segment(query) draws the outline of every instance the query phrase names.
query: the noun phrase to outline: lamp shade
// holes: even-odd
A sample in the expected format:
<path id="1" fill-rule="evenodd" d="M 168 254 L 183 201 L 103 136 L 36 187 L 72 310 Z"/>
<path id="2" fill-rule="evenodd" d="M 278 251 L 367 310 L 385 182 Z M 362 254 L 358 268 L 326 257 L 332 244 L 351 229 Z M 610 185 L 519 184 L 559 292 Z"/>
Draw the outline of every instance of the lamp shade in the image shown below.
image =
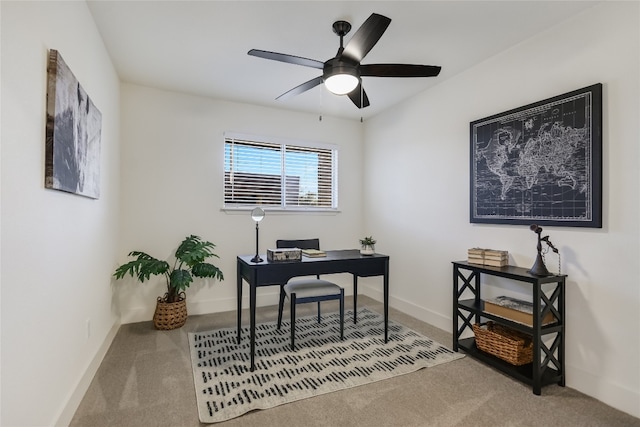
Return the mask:
<path id="1" fill-rule="evenodd" d="M 329 77 L 324 81 L 325 85 L 329 91 L 335 94 L 339 95 L 343 95 L 349 93 L 354 90 L 357 86 L 359 82 L 358 78 L 356 76 L 348 74 L 337 74 Z"/>
<path id="2" fill-rule="evenodd" d="M 331 92 L 337 95 L 344 95 L 349 93 L 357 87 L 360 81 L 360 76 L 358 66 L 359 65 L 346 62 L 337 58 L 335 58 L 326 62 L 323 71 L 323 81 L 327 89 Z"/>
<path id="3" fill-rule="evenodd" d="M 263 219 L 265 215 L 265 211 L 260 207 L 255 207 L 251 212 L 251 217 L 255 222 L 259 222 Z"/>

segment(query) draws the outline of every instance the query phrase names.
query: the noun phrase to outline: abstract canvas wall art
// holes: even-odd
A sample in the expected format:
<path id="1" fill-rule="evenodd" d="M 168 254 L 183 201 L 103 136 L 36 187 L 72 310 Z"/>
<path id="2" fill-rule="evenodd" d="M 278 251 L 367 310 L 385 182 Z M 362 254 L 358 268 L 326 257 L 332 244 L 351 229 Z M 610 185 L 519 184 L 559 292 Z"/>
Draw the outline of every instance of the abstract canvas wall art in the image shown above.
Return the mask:
<path id="1" fill-rule="evenodd" d="M 45 187 L 96 199 L 100 197 L 100 160 L 102 116 L 62 58 L 58 51 L 50 49 L 48 62 L 46 144 L 45 155 Z"/>

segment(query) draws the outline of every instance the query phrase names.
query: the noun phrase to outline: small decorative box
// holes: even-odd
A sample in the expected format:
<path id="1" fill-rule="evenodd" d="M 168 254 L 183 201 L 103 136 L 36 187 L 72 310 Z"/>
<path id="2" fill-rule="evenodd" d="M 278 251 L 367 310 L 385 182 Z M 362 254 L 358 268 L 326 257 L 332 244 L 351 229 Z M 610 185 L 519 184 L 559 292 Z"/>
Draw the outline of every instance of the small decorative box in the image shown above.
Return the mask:
<path id="1" fill-rule="evenodd" d="M 283 262 L 300 261 L 302 257 L 302 253 L 301 249 L 297 248 L 280 248 L 276 249 L 267 249 L 267 260 L 270 262 Z"/>

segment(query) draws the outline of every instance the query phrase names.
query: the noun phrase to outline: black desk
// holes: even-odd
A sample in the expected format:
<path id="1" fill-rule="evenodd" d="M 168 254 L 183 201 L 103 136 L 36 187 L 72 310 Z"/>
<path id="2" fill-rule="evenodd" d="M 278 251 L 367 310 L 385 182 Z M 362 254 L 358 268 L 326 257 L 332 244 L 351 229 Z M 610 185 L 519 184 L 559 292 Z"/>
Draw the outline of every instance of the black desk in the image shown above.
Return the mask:
<path id="1" fill-rule="evenodd" d="M 285 284 L 289 279 L 299 276 L 307 276 L 320 274 L 347 273 L 353 274 L 354 292 L 354 323 L 356 322 L 357 282 L 357 277 L 383 276 L 385 336 L 385 343 L 388 339 L 388 310 L 389 288 L 389 257 L 381 254 L 376 254 L 369 256 L 360 255 L 359 250 L 337 250 L 333 251 L 326 251 L 327 257 L 303 257 L 301 261 L 271 263 L 266 261 L 266 256 L 262 255 L 265 260 L 259 263 L 250 262 L 254 255 L 237 256 L 237 310 L 238 344 L 241 340 L 242 283 L 243 279 L 249 284 L 250 294 L 250 331 L 251 371 L 254 371 L 256 292 L 257 287 Z"/>

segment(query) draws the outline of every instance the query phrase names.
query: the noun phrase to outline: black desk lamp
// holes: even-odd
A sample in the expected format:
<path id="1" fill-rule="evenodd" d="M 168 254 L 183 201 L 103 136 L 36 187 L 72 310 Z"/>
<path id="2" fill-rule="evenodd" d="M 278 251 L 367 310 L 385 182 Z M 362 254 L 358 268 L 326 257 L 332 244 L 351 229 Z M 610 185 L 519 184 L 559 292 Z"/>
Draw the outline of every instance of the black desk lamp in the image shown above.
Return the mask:
<path id="1" fill-rule="evenodd" d="M 264 260 L 259 256 L 259 222 L 264 218 L 265 214 L 264 210 L 260 207 L 256 207 L 251 211 L 251 215 L 252 219 L 256 222 L 256 255 L 250 261 L 254 263 L 259 263 Z"/>

